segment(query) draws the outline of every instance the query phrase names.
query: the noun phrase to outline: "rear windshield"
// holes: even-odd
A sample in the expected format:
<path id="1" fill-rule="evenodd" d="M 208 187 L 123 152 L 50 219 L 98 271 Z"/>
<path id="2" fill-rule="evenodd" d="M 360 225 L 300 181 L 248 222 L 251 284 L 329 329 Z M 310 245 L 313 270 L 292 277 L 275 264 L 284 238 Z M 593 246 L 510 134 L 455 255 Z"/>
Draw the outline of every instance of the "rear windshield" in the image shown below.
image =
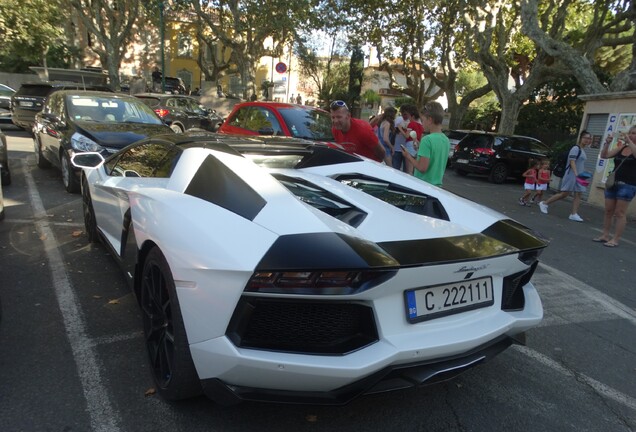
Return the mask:
<path id="1" fill-rule="evenodd" d="M 158 98 L 150 97 L 141 97 L 137 96 L 143 103 L 150 107 L 154 107 L 159 106 L 160 102 Z"/>
<path id="2" fill-rule="evenodd" d="M 492 144 L 493 140 L 491 136 L 480 134 L 470 134 L 463 138 L 461 142 L 461 146 L 463 147 L 467 146 L 471 148 L 492 148 Z"/>
<path id="3" fill-rule="evenodd" d="M 49 85 L 23 85 L 16 94 L 16 96 L 38 96 L 45 97 L 55 89 Z"/>

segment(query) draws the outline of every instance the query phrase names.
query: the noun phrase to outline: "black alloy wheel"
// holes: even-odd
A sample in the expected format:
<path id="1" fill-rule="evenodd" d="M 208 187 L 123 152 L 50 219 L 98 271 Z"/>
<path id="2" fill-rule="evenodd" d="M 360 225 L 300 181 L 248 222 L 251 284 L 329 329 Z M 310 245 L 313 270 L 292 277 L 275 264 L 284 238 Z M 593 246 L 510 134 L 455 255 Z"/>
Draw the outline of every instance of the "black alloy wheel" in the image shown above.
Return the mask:
<path id="1" fill-rule="evenodd" d="M 34 135 L 34 151 L 35 155 L 36 163 L 39 168 L 44 169 L 48 168 L 52 165 L 51 164 L 48 160 L 46 160 L 42 154 L 42 151 L 40 142 L 36 135 L 35 137 Z"/>
<path id="2" fill-rule="evenodd" d="M 201 385 L 192 360 L 178 301 L 173 277 L 166 259 L 158 248 L 154 247 L 148 254 L 144 263 L 140 291 L 140 299 L 146 344 L 154 379 L 159 391 L 164 398 L 170 400 L 179 400 L 199 395 L 201 391 Z"/>
<path id="3" fill-rule="evenodd" d="M 76 174 L 73 169 L 72 164 L 69 157 L 67 152 L 63 151 L 61 158 L 62 175 L 63 183 L 67 192 L 72 193 L 78 193 L 80 190 L 80 184 Z"/>
<path id="4" fill-rule="evenodd" d="M 82 184 L 82 197 L 83 209 L 84 223 L 87 236 L 90 243 L 97 243 L 99 239 L 98 238 L 96 219 L 89 188 L 87 180 L 83 177 Z"/>
<path id="5" fill-rule="evenodd" d="M 507 180 L 509 171 L 508 167 L 505 163 L 499 162 L 494 165 L 490 173 L 489 178 L 490 181 L 496 184 L 502 184 Z"/>

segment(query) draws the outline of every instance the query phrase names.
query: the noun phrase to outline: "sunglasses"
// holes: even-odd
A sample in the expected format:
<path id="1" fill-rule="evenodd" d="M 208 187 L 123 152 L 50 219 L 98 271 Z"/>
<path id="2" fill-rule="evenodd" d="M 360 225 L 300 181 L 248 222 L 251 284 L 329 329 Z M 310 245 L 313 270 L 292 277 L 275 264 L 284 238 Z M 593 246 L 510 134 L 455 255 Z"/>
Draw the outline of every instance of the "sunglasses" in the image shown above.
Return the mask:
<path id="1" fill-rule="evenodd" d="M 330 108 L 333 109 L 335 109 L 343 107 L 348 110 L 349 110 L 347 105 L 344 101 L 340 100 L 335 100 L 330 104 Z"/>

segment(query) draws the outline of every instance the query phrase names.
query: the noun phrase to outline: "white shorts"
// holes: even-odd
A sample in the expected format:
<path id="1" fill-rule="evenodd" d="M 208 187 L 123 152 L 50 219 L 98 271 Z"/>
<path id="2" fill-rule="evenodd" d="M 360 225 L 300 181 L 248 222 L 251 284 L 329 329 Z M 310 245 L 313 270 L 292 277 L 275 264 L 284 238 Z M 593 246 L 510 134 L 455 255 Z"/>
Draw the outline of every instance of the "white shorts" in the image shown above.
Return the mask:
<path id="1" fill-rule="evenodd" d="M 536 190 L 536 186 L 538 185 L 532 184 L 524 183 L 524 189 L 527 190 Z"/>
<path id="2" fill-rule="evenodd" d="M 536 184 L 536 190 L 541 191 L 543 191 L 547 190 L 548 184 L 546 183 L 542 184 Z"/>

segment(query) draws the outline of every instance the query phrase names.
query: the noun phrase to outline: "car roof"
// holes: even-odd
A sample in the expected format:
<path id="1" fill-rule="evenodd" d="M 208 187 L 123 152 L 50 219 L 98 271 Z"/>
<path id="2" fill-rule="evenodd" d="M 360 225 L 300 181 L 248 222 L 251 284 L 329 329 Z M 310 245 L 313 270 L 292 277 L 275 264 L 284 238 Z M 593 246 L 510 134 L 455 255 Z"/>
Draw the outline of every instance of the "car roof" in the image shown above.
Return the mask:
<path id="1" fill-rule="evenodd" d="M 148 97 L 159 98 L 183 98 L 192 99 L 196 100 L 196 98 L 191 97 L 191 96 L 179 94 L 168 94 L 153 92 L 155 93 L 137 93 L 132 96 L 139 97 L 143 97 L 150 98 Z"/>
<path id="2" fill-rule="evenodd" d="M 63 96 L 71 96 L 75 95 L 79 96 L 100 97 L 105 97 L 113 99 L 129 99 L 127 100 L 135 99 L 134 97 L 126 94 L 103 91 L 88 90 L 67 89 L 55 91 L 55 94 L 60 94 Z"/>
<path id="3" fill-rule="evenodd" d="M 533 137 L 521 135 L 519 135 L 511 134 L 513 135 L 481 131 L 474 130 L 472 131 L 467 131 L 467 136 L 470 135 L 484 135 L 496 137 L 508 137 L 521 138 L 528 139 L 541 142 L 539 139 Z"/>
<path id="4" fill-rule="evenodd" d="M 295 104 L 286 102 L 264 101 L 249 101 L 237 103 L 234 107 L 236 109 L 240 107 L 249 106 L 256 106 L 278 108 L 301 108 L 305 109 L 312 110 L 326 111 L 320 108 L 312 106 L 299 104 Z"/>

